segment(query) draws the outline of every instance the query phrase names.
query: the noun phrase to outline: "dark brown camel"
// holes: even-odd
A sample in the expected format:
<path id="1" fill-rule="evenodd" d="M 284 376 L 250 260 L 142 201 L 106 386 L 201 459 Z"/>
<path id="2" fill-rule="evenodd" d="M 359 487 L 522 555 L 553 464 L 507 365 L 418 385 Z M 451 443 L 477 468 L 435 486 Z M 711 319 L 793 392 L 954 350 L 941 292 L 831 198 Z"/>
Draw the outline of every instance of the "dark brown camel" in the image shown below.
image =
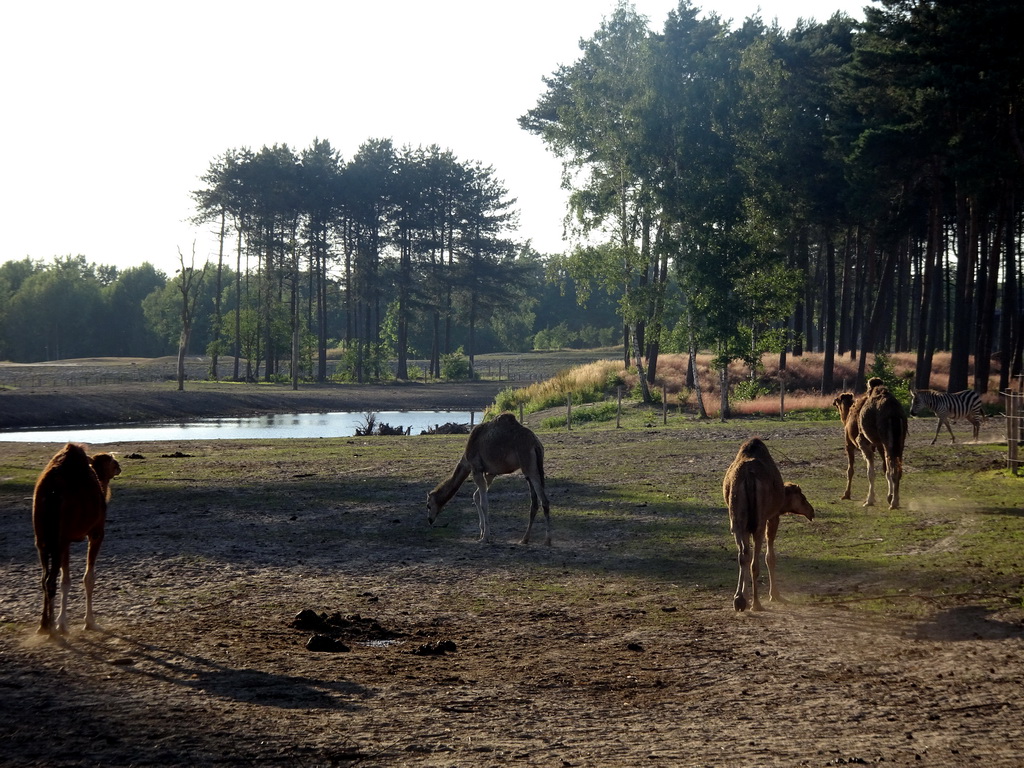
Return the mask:
<path id="1" fill-rule="evenodd" d="M 846 492 L 842 498 L 850 499 L 850 486 L 853 474 L 853 447 L 859 448 L 866 462 L 868 477 L 868 494 L 863 506 L 873 506 L 875 502 L 874 482 L 875 476 L 874 457 L 877 450 L 881 458 L 883 471 L 887 481 L 887 499 L 890 509 L 899 509 L 899 488 L 902 476 L 903 454 L 908 429 L 906 416 L 900 403 L 879 378 L 875 377 L 868 381 L 868 392 L 855 400 L 848 392 L 839 396 L 834 402 L 844 420 L 848 461 L 848 479 Z"/>
<path id="2" fill-rule="evenodd" d="M 50 633 L 55 629 L 62 633 L 67 631 L 67 607 L 70 588 L 70 543 L 88 539 L 87 562 L 83 582 L 86 598 L 85 629 L 96 629 L 92 603 L 96 560 L 103 540 L 110 480 L 121 472 L 120 465 L 111 454 L 102 453 L 89 457 L 81 445 L 69 443 L 53 456 L 39 477 L 34 490 L 32 515 L 35 541 L 43 571 L 42 584 L 44 595 L 42 616 L 39 628 L 39 633 Z M 61 607 L 54 627 L 53 612 L 58 572 L 61 572 Z"/>
<path id="3" fill-rule="evenodd" d="M 546 544 L 551 545 L 551 537 L 549 503 L 545 491 L 542 444 L 532 431 L 519 423 L 512 414 L 504 413 L 493 420 L 476 426 L 468 438 L 465 450 L 451 476 L 427 494 L 428 522 L 432 525 L 442 509 L 453 497 L 468 477 L 472 475 L 476 488 L 473 499 L 479 515 L 480 541 L 490 541 L 487 492 L 494 477 L 521 470 L 527 481 L 531 496 L 531 507 L 528 528 L 520 543 L 525 544 L 529 542 L 533 523 L 539 506 L 543 506 L 546 528 Z"/>
<path id="4" fill-rule="evenodd" d="M 907 417 L 900 403 L 878 377 L 868 381 L 868 391 L 863 404 L 858 412 L 858 426 L 860 434 L 860 446 L 868 466 L 869 494 L 864 506 L 872 506 L 875 501 L 873 452 L 878 451 L 882 460 L 882 466 L 887 482 L 887 499 L 891 510 L 898 509 L 900 504 L 899 492 L 903 466 L 903 455 L 908 429 Z"/>
<path id="5" fill-rule="evenodd" d="M 734 609 L 741 612 L 749 606 L 744 592 L 749 582 L 752 610 L 762 610 L 758 594 L 759 560 L 763 546 L 769 577 L 769 600 L 781 601 L 775 576 L 776 557 L 774 543 L 782 513 L 799 514 L 813 521 L 814 511 L 798 485 L 783 482 L 780 471 L 761 439 L 753 438 L 742 445 L 727 472 L 723 484 L 723 495 L 728 508 L 730 527 L 738 548 L 739 579 L 734 597 Z"/>

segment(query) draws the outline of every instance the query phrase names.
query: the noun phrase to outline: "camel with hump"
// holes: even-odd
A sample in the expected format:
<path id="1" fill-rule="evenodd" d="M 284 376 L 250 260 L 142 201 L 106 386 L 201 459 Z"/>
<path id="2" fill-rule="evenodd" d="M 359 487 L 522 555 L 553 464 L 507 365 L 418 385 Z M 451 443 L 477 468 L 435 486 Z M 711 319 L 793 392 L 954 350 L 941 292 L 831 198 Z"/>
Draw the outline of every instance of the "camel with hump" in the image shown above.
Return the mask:
<path id="1" fill-rule="evenodd" d="M 843 421 L 848 463 L 846 489 L 842 499 L 850 499 L 856 449 L 860 450 L 867 466 L 868 494 L 863 506 L 873 506 L 876 500 L 874 488 L 875 474 L 874 458 L 877 451 L 881 459 L 882 469 L 887 481 L 887 498 L 890 510 L 898 509 L 900 504 L 900 487 L 903 465 L 903 455 L 908 429 L 907 418 L 899 401 L 877 376 L 868 381 L 868 391 L 856 399 L 852 393 L 842 393 L 833 401 Z"/>
<path id="2" fill-rule="evenodd" d="M 531 504 L 529 524 L 520 544 L 528 544 L 538 507 L 543 507 L 546 527 L 546 544 L 551 545 L 549 501 L 546 494 L 543 462 L 544 452 L 541 442 L 531 430 L 519 423 L 512 414 L 504 413 L 493 420 L 476 426 L 469 435 L 464 452 L 451 475 L 430 492 L 427 499 L 428 521 L 432 526 L 445 505 L 452 499 L 465 481 L 472 475 L 476 488 L 472 498 L 479 514 L 480 541 L 490 542 L 488 495 L 488 489 L 496 476 L 522 471 L 530 490 Z"/>
<path id="3" fill-rule="evenodd" d="M 68 443 L 53 456 L 39 477 L 34 489 L 32 515 L 36 546 L 42 567 L 43 609 L 38 633 L 50 633 L 55 629 L 62 633 L 67 631 L 67 610 L 70 587 L 70 544 L 88 539 L 86 566 L 83 583 L 86 599 L 85 629 L 97 629 L 92 602 L 95 581 L 95 565 L 104 536 L 110 480 L 121 472 L 119 462 L 107 452 L 89 457 L 81 444 Z M 53 616 L 58 570 L 61 574 L 61 609 L 54 624 Z"/>
<path id="4" fill-rule="evenodd" d="M 731 531 L 734 536 L 738 551 L 739 578 L 733 603 L 735 611 L 743 611 L 750 607 L 755 611 L 763 610 L 758 594 L 759 560 L 763 548 L 768 571 L 769 601 L 782 602 L 775 573 L 776 555 L 774 544 L 782 514 L 799 514 L 810 520 L 814 520 L 814 510 L 798 485 L 783 481 L 779 469 L 763 441 L 754 437 L 742 445 L 726 473 L 723 484 L 723 494 L 728 510 Z M 746 595 L 749 587 L 751 598 L 749 604 Z"/>

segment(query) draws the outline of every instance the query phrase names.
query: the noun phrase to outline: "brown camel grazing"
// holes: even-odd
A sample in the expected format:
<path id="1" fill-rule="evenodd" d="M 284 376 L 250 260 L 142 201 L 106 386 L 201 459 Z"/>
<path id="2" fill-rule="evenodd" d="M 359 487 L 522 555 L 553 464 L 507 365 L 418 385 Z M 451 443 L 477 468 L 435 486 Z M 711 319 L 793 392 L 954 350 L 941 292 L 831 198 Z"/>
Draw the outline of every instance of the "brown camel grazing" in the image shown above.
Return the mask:
<path id="1" fill-rule="evenodd" d="M 769 576 L 769 600 L 782 602 L 775 576 L 776 557 L 774 543 L 782 513 L 799 514 L 813 521 L 814 511 L 798 485 L 783 482 L 780 471 L 761 439 L 753 438 L 742 445 L 727 472 L 723 484 L 723 493 L 730 519 L 730 529 L 735 538 L 738 550 L 739 578 L 734 600 L 735 611 L 744 611 L 748 606 L 745 591 L 746 582 L 750 584 L 752 610 L 763 610 L 758 595 L 759 562 L 761 550 L 765 547 L 765 560 Z"/>
<path id="2" fill-rule="evenodd" d="M 69 443 L 53 456 L 39 477 L 34 490 L 32 515 L 35 541 L 43 570 L 42 585 L 44 594 L 43 609 L 39 633 L 66 632 L 68 595 L 70 590 L 70 543 L 88 539 L 87 564 L 83 580 L 86 598 L 85 629 L 96 629 L 96 624 L 92 606 L 92 597 L 95 580 L 95 564 L 103 539 L 110 480 L 121 472 L 120 465 L 111 454 L 102 453 L 89 457 L 81 445 Z M 54 628 L 53 615 L 58 569 L 61 573 L 62 598 L 60 610 Z"/>
<path id="3" fill-rule="evenodd" d="M 494 477 L 521 470 L 527 481 L 531 496 L 531 506 L 529 524 L 520 544 L 528 544 L 539 504 L 543 508 L 546 526 L 546 544 L 551 545 L 551 537 L 549 503 L 545 491 L 542 444 L 532 431 L 519 423 L 512 414 L 504 413 L 493 420 L 476 426 L 470 434 L 463 454 L 450 477 L 427 494 L 428 522 L 432 525 L 442 509 L 453 497 L 468 477 L 472 475 L 476 488 L 473 499 L 479 515 L 480 541 L 490 541 L 487 492 Z"/>
<path id="4" fill-rule="evenodd" d="M 859 448 L 866 461 L 869 487 L 867 498 L 863 506 L 875 505 L 874 481 L 875 477 L 874 458 L 876 450 L 880 455 L 887 482 L 887 498 L 890 509 L 899 509 L 899 487 L 902 475 L 902 458 L 908 429 L 907 418 L 900 403 L 879 378 L 875 377 L 868 381 L 868 392 L 855 400 L 851 393 L 841 394 L 834 402 L 844 422 L 848 464 L 846 492 L 842 498 L 849 499 L 853 473 L 854 449 Z"/>

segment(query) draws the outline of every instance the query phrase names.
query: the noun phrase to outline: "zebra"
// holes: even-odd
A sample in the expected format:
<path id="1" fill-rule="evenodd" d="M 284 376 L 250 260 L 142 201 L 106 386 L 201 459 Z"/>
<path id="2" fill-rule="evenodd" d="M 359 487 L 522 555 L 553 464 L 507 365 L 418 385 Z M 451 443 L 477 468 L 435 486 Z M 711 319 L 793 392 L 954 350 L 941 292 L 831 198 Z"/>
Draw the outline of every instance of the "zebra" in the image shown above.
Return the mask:
<path id="1" fill-rule="evenodd" d="M 917 416 L 921 409 L 930 409 L 938 418 L 936 433 L 931 444 L 935 444 L 943 423 L 951 435 L 951 442 L 955 444 L 955 437 L 950 425 L 950 420 L 954 421 L 965 417 L 973 426 L 973 438 L 977 441 L 982 418 L 984 417 L 980 395 L 975 390 L 965 390 L 953 393 L 938 392 L 931 390 L 911 390 L 913 400 L 910 411 L 911 416 Z"/>

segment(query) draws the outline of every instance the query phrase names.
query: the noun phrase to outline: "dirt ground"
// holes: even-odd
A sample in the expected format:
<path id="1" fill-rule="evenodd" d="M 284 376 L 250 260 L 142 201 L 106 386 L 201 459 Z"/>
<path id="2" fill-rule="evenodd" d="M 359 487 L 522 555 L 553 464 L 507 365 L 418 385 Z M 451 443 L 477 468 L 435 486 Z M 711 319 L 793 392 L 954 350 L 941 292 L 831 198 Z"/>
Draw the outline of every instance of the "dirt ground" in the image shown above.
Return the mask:
<path id="1" fill-rule="evenodd" d="M 379 462 L 354 443 L 334 443 L 315 467 L 254 463 L 244 482 L 203 492 L 191 506 L 133 493 L 127 474 L 117 480 L 95 598 L 102 631 L 83 632 L 80 575 L 84 549 L 74 551 L 70 634 L 56 642 L 35 635 L 39 607 L 38 566 L 28 527 L 29 498 L 0 497 L 0 764 L 15 766 L 275 765 L 288 766 L 631 766 L 1024 765 L 1024 632 L 1019 611 L 999 614 L 969 606 L 943 610 L 917 621 L 878 617 L 861 611 L 798 601 L 739 616 L 731 609 L 731 589 L 691 584 L 682 562 L 674 579 L 640 578 L 623 558 L 616 536 L 630 536 L 629 529 L 558 530 L 558 503 L 569 491 L 570 466 L 603 434 L 547 441 L 555 524 L 554 546 L 519 546 L 524 498 L 518 486 L 492 498 L 497 544 L 478 544 L 466 491 L 448 529 L 426 529 L 420 497 L 435 471 Z M 154 460 L 175 450 L 212 461 L 242 447 L 149 444 L 116 448 Z M 235 499 L 271 488 L 258 515 L 235 515 Z M 728 580 L 733 555 L 723 543 L 722 563 Z M 347 498 L 335 493 L 337 476 L 347 475 Z M 402 408 L 400 389 L 381 407 Z M 52 445 L 19 449 L 47 456 Z M 325 651 L 306 648 L 316 635 Z M 187 468 L 175 481 L 189 485 Z M 821 429 L 834 440 L 834 424 Z"/>

